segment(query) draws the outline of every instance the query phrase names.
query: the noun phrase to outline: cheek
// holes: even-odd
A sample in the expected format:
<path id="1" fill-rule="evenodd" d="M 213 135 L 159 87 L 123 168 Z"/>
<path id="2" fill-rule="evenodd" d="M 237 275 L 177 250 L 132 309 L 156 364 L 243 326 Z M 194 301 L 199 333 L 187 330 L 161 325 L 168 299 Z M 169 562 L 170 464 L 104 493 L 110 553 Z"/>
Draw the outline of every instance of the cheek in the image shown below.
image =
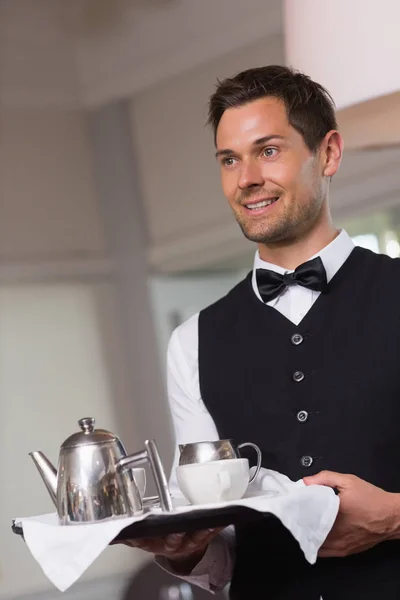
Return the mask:
<path id="1" fill-rule="evenodd" d="M 225 196 L 231 204 L 235 199 L 238 192 L 237 179 L 237 175 L 232 171 L 223 171 L 221 175 L 221 180 L 222 190 Z"/>
<path id="2" fill-rule="evenodd" d="M 266 190 L 274 191 L 275 189 L 290 193 L 297 185 L 299 178 L 299 170 L 295 166 L 284 161 L 278 161 L 274 163 L 266 164 L 265 163 L 262 174 L 265 182 L 264 186 Z"/>
<path id="3" fill-rule="evenodd" d="M 287 194 L 293 198 L 296 198 L 296 204 L 306 204 L 310 196 L 314 195 L 317 184 L 317 180 L 312 161 L 306 161 L 301 164 L 292 165 L 291 168 L 281 169 L 276 175 L 276 183 L 282 186 Z"/>
<path id="4" fill-rule="evenodd" d="M 310 159 L 304 162 L 300 170 L 300 182 L 304 188 L 313 189 L 316 185 L 318 178 L 317 166 L 314 159 Z"/>

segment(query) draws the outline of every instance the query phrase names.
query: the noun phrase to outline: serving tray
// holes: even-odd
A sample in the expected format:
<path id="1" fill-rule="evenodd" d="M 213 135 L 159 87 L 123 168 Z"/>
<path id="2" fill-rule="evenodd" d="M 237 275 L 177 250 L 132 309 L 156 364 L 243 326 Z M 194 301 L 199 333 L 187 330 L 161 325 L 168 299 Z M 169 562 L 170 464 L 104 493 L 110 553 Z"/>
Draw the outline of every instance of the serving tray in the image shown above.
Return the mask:
<path id="1" fill-rule="evenodd" d="M 174 533 L 185 532 L 192 532 L 197 530 L 224 527 L 267 518 L 274 518 L 271 514 L 263 513 L 245 506 L 226 506 L 219 508 L 203 508 L 196 510 L 174 514 L 168 513 L 150 514 L 144 519 L 132 524 L 121 530 L 114 541 L 121 541 L 149 537 L 160 537 Z M 23 530 L 20 524 L 14 519 L 12 522 L 12 529 L 15 534 L 20 535 L 23 539 Z"/>

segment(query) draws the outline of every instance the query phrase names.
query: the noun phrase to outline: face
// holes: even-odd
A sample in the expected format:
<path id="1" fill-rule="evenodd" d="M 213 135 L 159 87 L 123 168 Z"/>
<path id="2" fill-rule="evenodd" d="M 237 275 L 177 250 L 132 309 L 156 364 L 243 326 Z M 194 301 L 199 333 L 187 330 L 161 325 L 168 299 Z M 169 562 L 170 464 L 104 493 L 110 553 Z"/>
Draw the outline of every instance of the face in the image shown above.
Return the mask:
<path id="1" fill-rule="evenodd" d="M 322 144 L 322 151 L 314 153 L 309 150 L 300 134 L 289 124 L 284 104 L 275 98 L 262 98 L 242 106 L 228 109 L 224 112 L 218 126 L 216 142 L 218 159 L 220 163 L 223 189 L 237 221 L 246 237 L 255 242 L 265 244 L 288 242 L 305 235 L 321 217 L 326 195 L 326 177 L 333 174 L 328 165 L 327 141 Z"/>

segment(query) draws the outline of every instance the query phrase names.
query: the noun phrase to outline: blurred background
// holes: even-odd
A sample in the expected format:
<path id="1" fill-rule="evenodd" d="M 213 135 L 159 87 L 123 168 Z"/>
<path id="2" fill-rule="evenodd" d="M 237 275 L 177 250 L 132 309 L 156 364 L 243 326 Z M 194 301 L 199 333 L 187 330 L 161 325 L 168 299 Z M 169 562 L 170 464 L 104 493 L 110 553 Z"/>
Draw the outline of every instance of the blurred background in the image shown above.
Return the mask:
<path id="1" fill-rule="evenodd" d="M 130 452 L 142 449 L 145 438 L 156 438 L 167 470 L 171 467 L 174 445 L 165 389 L 165 353 L 171 331 L 181 322 L 228 291 L 252 266 L 254 247 L 243 238 L 221 193 L 211 131 L 205 127 L 208 98 L 217 80 L 251 67 L 275 63 L 298 67 L 327 87 L 336 101 L 340 126 L 346 145 L 342 167 L 332 183 L 331 206 L 336 225 L 346 228 L 357 244 L 394 257 L 400 256 L 400 43 L 397 30 L 400 15 L 398 0 L 337 0 L 333 3 L 307 0 L 0 0 L 0 541 L 0 599 L 54 599 L 61 595 L 47 580 L 21 540 L 11 533 L 11 519 L 54 511 L 50 499 L 27 452 L 41 448 L 56 462 L 61 442 L 76 430 L 79 417 L 94 416 L 97 426 L 117 432 Z M 165 576 L 142 551 L 114 546 L 102 554 L 76 585 L 62 595 L 67 599 L 201 599 L 205 595 Z"/>

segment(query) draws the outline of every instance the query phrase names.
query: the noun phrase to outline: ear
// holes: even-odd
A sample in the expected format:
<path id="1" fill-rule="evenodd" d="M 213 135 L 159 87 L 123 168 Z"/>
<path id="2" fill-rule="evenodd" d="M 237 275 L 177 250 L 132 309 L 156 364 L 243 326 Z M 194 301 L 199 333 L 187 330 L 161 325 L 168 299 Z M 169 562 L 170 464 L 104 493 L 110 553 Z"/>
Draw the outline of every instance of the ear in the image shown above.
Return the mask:
<path id="1" fill-rule="evenodd" d="M 344 145 L 343 139 L 337 130 L 332 130 L 327 133 L 321 146 L 321 157 L 323 161 L 323 175 L 327 177 L 331 177 L 336 174 L 340 166 L 342 158 Z"/>

